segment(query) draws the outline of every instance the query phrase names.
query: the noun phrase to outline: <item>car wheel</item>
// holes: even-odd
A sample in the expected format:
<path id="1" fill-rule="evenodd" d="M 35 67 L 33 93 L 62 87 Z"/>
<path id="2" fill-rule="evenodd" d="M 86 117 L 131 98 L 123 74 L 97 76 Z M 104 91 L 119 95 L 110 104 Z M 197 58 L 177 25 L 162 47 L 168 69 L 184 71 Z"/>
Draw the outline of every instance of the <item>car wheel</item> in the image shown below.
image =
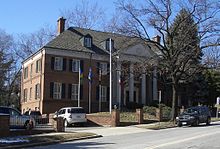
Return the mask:
<path id="1" fill-rule="evenodd" d="M 31 130 L 33 127 L 33 122 L 31 122 L 27 121 L 25 124 L 25 126 L 24 126 L 26 130 Z"/>
<path id="2" fill-rule="evenodd" d="M 211 121 L 211 118 L 209 116 L 206 121 L 206 125 L 210 125 Z"/>
<path id="3" fill-rule="evenodd" d="M 199 124 L 199 120 L 197 118 L 193 124 L 193 126 L 198 126 Z"/>
<path id="4" fill-rule="evenodd" d="M 181 121 L 180 123 L 179 121 L 177 124 L 178 127 L 181 127 L 182 125 Z"/>
<path id="5" fill-rule="evenodd" d="M 69 124 L 67 120 L 65 118 L 64 122 L 64 126 L 67 127 L 69 126 Z"/>

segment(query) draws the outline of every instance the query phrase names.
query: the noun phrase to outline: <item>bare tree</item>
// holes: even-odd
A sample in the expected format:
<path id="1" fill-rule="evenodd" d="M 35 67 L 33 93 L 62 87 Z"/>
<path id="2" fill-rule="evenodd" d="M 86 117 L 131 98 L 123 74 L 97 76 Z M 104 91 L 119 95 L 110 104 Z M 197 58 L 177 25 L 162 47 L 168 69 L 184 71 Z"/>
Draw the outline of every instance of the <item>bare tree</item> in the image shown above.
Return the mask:
<path id="1" fill-rule="evenodd" d="M 81 5 L 78 5 L 76 6 L 72 9 L 61 11 L 61 15 L 65 17 L 67 20 L 67 26 L 74 26 L 82 28 L 92 29 L 99 28 L 99 29 L 102 28 L 104 17 L 104 12 L 102 8 L 98 6 L 98 4 L 97 3 L 93 4 L 89 3 L 91 2 L 87 0 L 82 0 L 82 1 Z"/>
<path id="2" fill-rule="evenodd" d="M 220 45 L 220 38 L 219 33 L 220 29 L 219 10 L 219 1 L 215 0 L 216 1 L 202 0 L 204 1 L 196 0 L 181 1 L 163 0 L 150 0 L 142 2 L 136 4 L 132 1 L 121 0 L 116 4 L 121 12 L 122 16 L 118 23 L 113 24 L 115 32 L 119 32 L 126 35 L 135 36 L 139 37 L 146 41 L 154 43 L 157 48 L 160 52 L 160 58 L 164 61 L 159 70 L 170 78 L 169 80 L 172 86 L 172 118 L 174 121 L 175 113 L 175 109 L 177 94 L 177 88 L 181 81 L 189 79 L 189 77 L 193 75 L 196 69 L 197 68 L 193 68 L 191 61 L 195 59 L 195 55 L 190 54 L 190 52 L 184 53 L 186 50 L 191 48 L 192 51 L 200 51 L 207 48 Z M 199 45 L 190 47 L 185 42 L 186 40 L 184 38 L 188 37 L 187 33 L 178 42 L 180 46 L 175 46 L 175 37 L 178 33 L 181 26 L 189 17 L 192 17 L 198 30 L 198 37 Z M 171 30 L 171 26 L 174 24 L 174 19 L 178 12 L 184 8 L 189 12 L 188 16 L 177 24 Z M 150 27 L 157 31 L 162 38 L 161 43 L 157 43 L 150 38 Z M 199 54 L 195 52 L 194 54 Z"/>
<path id="3" fill-rule="evenodd" d="M 42 47 L 49 41 L 55 37 L 56 35 L 55 29 L 54 29 L 51 27 L 43 27 L 37 31 L 33 33 L 27 34 L 19 34 L 17 38 L 17 41 L 15 49 L 14 47 L 15 54 L 19 59 L 23 60 L 29 56 L 34 53 Z"/>
<path id="4" fill-rule="evenodd" d="M 8 85 L 8 80 L 10 80 L 10 76 L 8 74 L 12 72 L 12 68 L 14 63 L 14 60 L 12 54 L 12 49 L 13 41 L 14 41 L 12 36 L 6 33 L 5 31 L 1 30 L 0 31 L 0 104 L 3 105 L 7 105 L 9 101 L 9 99 L 7 99 L 9 92 L 8 93 L 10 85 L 9 83 Z"/>

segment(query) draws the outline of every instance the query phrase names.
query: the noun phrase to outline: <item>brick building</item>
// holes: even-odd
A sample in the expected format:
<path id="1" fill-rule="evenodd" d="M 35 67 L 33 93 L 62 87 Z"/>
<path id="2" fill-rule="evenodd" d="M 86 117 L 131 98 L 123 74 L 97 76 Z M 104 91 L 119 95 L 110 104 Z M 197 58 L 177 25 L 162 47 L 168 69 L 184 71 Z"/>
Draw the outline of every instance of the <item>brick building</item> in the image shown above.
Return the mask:
<path id="1" fill-rule="evenodd" d="M 130 103 L 134 103 L 146 105 L 154 100 L 158 100 L 158 89 L 156 65 L 157 65 L 157 51 L 154 45 L 145 41 L 135 38 L 112 33 L 96 31 L 92 30 L 73 27 L 64 30 L 65 23 L 65 19 L 61 18 L 58 21 L 58 33 L 57 37 L 48 43 L 34 54 L 22 62 L 21 95 L 21 108 L 23 112 L 29 109 L 35 110 L 39 110 L 43 113 L 50 113 L 54 112 L 60 108 L 66 106 L 83 106 L 87 112 L 107 111 L 109 107 L 109 50 L 112 49 L 112 105 L 116 105 L 120 107 L 126 107 Z M 89 71 L 91 74 L 91 83 L 88 77 Z M 159 36 L 154 39 L 159 42 Z M 83 75 L 80 79 L 79 74 Z M 152 76 L 148 74 L 152 72 Z M 81 80 L 79 84 L 79 79 Z"/>

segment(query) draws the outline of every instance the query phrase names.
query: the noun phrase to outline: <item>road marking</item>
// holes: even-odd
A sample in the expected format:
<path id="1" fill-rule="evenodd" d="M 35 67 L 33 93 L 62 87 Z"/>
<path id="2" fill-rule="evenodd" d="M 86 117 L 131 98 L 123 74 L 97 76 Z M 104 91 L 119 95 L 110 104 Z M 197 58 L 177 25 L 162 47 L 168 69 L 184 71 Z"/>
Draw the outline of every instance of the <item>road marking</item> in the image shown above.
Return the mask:
<path id="1" fill-rule="evenodd" d="M 174 141 L 162 144 L 149 147 L 143 148 L 146 149 L 156 149 L 157 148 L 166 146 L 180 143 L 188 141 L 195 139 L 196 139 L 208 136 L 220 133 L 220 132 L 213 132 L 211 133 L 203 134 L 201 135 L 188 138 Z"/>

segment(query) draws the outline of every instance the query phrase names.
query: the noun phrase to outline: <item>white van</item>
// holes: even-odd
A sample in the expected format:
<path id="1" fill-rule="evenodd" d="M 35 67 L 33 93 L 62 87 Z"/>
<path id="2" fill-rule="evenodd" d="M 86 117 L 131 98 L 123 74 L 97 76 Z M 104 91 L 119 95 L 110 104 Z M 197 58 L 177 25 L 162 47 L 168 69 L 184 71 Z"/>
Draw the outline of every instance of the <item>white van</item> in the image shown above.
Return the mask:
<path id="1" fill-rule="evenodd" d="M 83 124 L 87 122 L 86 115 L 86 114 L 83 108 L 81 107 L 65 107 L 55 112 L 55 114 L 54 118 L 59 117 L 63 117 L 63 118 L 65 122 L 65 124 L 64 122 L 65 127 L 69 126 L 73 124 Z"/>

